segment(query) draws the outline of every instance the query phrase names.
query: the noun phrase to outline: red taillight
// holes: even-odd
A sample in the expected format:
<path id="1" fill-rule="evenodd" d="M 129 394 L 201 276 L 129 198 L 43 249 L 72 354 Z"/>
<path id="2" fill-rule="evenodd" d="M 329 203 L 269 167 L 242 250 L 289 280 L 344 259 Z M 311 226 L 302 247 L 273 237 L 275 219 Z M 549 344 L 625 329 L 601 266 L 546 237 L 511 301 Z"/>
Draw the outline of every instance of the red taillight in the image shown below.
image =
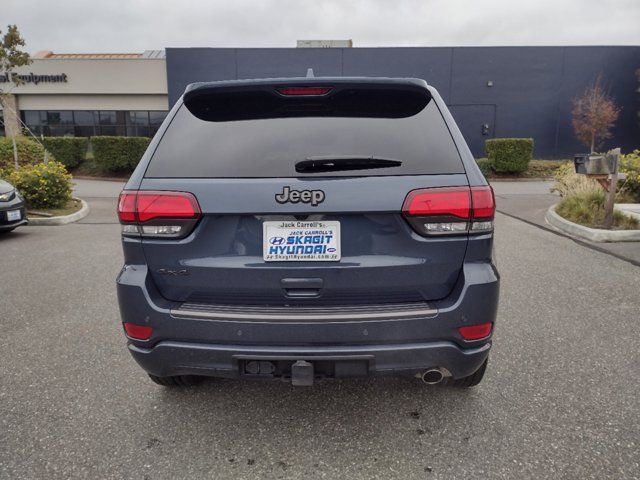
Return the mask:
<path id="1" fill-rule="evenodd" d="M 331 87 L 283 87 L 275 89 L 282 95 L 289 96 L 320 96 L 328 94 L 332 89 Z"/>
<path id="2" fill-rule="evenodd" d="M 489 336 L 491 332 L 492 328 L 492 323 L 490 322 L 469 326 L 459 327 L 458 330 L 463 339 L 469 341 L 482 339 Z"/>
<path id="3" fill-rule="evenodd" d="M 470 233 L 486 233 L 493 230 L 493 218 L 495 207 L 493 192 L 490 186 L 469 187 L 465 186 L 441 187 L 412 190 L 407 196 L 404 202 L 402 210 L 405 217 L 415 230 L 422 235 L 457 235 Z"/>
<path id="4" fill-rule="evenodd" d="M 471 187 L 473 214 L 473 218 L 476 219 L 493 218 L 495 211 L 495 201 L 492 187 L 488 186 L 481 186 L 477 187 Z"/>
<path id="5" fill-rule="evenodd" d="M 153 328 L 149 326 L 146 326 L 129 323 L 124 323 L 123 325 L 126 333 L 128 337 L 138 340 L 148 340 L 151 336 L 153 332 Z"/>
<path id="6" fill-rule="evenodd" d="M 407 196 L 404 203 L 403 210 L 406 214 L 413 216 L 428 216 L 443 215 L 452 216 L 464 219 L 468 219 L 470 215 L 471 201 L 469 187 L 444 187 L 442 188 L 435 188 L 415 190 L 411 191 Z"/>
<path id="7" fill-rule="evenodd" d="M 184 192 L 143 192 L 138 192 L 137 199 L 137 212 L 139 221 L 144 222 L 158 218 L 196 218 L 200 212 L 199 206 L 195 198 L 192 194 Z"/>
<path id="8" fill-rule="evenodd" d="M 193 194 L 186 192 L 158 191 L 123 191 L 120 196 L 118 204 L 118 214 L 120 221 L 123 225 L 123 235 L 136 235 L 178 238 L 186 236 L 193 228 L 201 215 L 201 211 L 197 200 Z"/>

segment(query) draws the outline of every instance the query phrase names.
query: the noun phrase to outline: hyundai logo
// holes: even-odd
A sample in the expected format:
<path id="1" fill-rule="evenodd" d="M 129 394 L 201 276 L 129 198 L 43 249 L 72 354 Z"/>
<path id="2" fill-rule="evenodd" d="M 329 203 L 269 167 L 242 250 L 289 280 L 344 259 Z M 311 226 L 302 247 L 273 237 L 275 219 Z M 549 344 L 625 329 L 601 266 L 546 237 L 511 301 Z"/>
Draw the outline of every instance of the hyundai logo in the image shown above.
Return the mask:
<path id="1" fill-rule="evenodd" d="M 273 245 L 282 245 L 285 241 L 286 240 L 282 237 L 271 237 L 269 241 L 270 244 Z"/>

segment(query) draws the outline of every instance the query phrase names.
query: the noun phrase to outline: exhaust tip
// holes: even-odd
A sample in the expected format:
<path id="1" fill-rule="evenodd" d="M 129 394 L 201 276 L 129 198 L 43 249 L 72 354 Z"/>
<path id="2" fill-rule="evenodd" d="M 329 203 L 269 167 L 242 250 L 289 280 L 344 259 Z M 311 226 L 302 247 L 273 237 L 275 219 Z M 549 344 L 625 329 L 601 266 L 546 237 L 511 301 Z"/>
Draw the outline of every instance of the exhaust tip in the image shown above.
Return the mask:
<path id="1" fill-rule="evenodd" d="M 421 377 L 423 382 L 430 385 L 437 384 L 443 380 L 444 376 L 440 369 L 436 368 L 437 369 L 430 369 L 424 372 Z"/>

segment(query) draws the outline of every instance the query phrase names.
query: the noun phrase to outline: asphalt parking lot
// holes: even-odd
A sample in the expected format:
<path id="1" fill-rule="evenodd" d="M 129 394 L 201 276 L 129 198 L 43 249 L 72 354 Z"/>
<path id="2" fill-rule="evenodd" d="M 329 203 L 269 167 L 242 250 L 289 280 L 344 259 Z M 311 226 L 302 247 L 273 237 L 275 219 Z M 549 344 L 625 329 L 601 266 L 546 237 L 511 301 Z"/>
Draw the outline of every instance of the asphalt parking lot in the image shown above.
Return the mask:
<path id="1" fill-rule="evenodd" d="M 359 479 L 502 478 L 640 478 L 640 313 L 640 269 L 633 264 L 505 215 L 497 215 L 497 257 L 502 279 L 499 319 L 487 376 L 478 388 L 466 391 L 424 386 L 416 380 L 391 378 L 335 381 L 299 389 L 283 383 L 214 380 L 188 390 L 168 390 L 151 383 L 128 355 L 119 322 L 114 283 L 122 259 L 114 210 L 118 184 L 84 182 L 77 190 L 92 205 L 92 213 L 79 223 L 61 227 L 24 227 L 0 239 L 0 311 L 0 479 L 103 478 L 173 479 L 178 478 L 339 478 Z"/>

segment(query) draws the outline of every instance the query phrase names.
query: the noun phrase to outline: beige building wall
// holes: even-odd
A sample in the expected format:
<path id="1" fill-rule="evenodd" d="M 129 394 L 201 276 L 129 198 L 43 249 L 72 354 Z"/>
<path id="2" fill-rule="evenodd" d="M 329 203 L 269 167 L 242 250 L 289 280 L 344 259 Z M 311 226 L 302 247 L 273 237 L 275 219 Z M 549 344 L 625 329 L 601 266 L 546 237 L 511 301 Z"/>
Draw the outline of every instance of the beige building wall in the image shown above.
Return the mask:
<path id="1" fill-rule="evenodd" d="M 84 59 L 80 58 L 66 59 L 34 59 L 31 65 L 16 70 L 17 73 L 24 75 L 32 73 L 36 75 L 55 75 L 66 74 L 67 82 L 46 83 L 42 82 L 36 85 L 32 83 L 27 83 L 13 88 L 11 93 L 18 95 L 27 94 L 35 94 L 39 95 L 50 94 L 154 94 L 167 95 L 166 66 L 165 59 L 148 59 L 144 58 L 124 59 Z"/>
<path id="2" fill-rule="evenodd" d="M 11 93 L 21 111 L 28 110 L 156 110 L 165 111 L 169 108 L 167 95 L 166 62 L 164 58 L 50 58 L 34 59 L 32 64 L 14 71 L 21 75 L 48 75 L 66 79 L 66 81 L 50 82 L 41 81 L 37 84 L 30 82 L 15 86 L 12 82 L 0 82 L 0 89 L 7 93 Z"/>

